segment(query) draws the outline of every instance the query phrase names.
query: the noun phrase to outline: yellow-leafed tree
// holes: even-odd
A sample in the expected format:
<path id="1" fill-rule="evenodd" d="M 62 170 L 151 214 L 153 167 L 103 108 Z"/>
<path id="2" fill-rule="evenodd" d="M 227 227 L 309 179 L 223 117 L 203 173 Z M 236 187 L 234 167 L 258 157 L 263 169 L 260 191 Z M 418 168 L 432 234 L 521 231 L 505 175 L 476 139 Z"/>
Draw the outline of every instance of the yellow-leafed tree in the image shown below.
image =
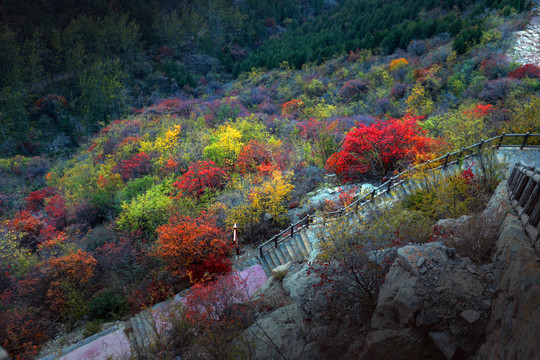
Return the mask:
<path id="1" fill-rule="evenodd" d="M 291 193 L 294 187 L 291 183 L 289 175 L 285 175 L 280 171 L 274 171 L 271 177 L 257 186 L 255 186 L 248 190 L 244 190 L 244 200 L 240 205 L 230 208 L 227 215 L 227 223 L 231 226 L 236 223 L 238 226 L 245 240 L 250 242 L 263 239 L 268 235 L 268 231 L 274 227 L 286 224 L 287 220 L 286 214 L 287 212 L 286 203 L 291 197 Z"/>

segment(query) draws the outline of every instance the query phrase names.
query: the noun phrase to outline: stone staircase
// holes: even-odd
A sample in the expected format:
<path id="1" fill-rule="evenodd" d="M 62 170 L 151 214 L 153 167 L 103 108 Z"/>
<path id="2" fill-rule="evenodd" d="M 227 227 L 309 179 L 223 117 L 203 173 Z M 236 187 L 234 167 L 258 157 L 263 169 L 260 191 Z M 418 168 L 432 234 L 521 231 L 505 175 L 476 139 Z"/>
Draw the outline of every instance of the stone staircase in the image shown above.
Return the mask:
<path id="1" fill-rule="evenodd" d="M 125 333 L 127 334 L 131 347 L 131 353 L 135 355 L 139 359 L 151 358 L 151 352 L 156 350 L 158 347 L 160 339 L 157 330 L 157 326 L 153 316 L 151 309 L 145 309 L 130 319 L 126 324 Z"/>
<path id="2" fill-rule="evenodd" d="M 303 259 L 308 259 L 315 248 L 315 244 L 317 241 L 317 237 L 314 231 L 314 227 L 304 227 L 292 236 L 278 244 L 277 247 L 274 247 L 265 252 L 260 260 L 262 266 L 268 276 L 270 276 L 272 269 L 291 261 Z"/>
<path id="3" fill-rule="evenodd" d="M 325 221 L 340 221 L 341 216 L 347 216 L 358 219 L 363 218 L 369 211 L 384 203 L 388 204 L 403 198 L 428 187 L 432 184 L 441 179 L 455 174 L 460 171 L 470 168 L 474 172 L 478 170 L 478 162 L 473 158 L 469 158 L 453 165 L 430 172 L 427 172 L 421 176 L 414 178 L 409 178 L 396 184 L 388 190 L 380 190 L 374 194 L 373 201 L 367 201 L 359 206 L 358 211 L 352 211 L 327 219 L 319 217 L 313 219 L 313 223 L 300 229 L 295 231 L 293 236 L 280 240 L 277 244 L 266 250 L 263 253 L 258 259 L 254 259 L 248 260 L 260 263 L 268 276 L 270 276 L 273 269 L 290 261 L 303 259 L 306 260 L 310 258 L 316 250 L 316 245 L 320 240 L 318 234 L 325 229 Z"/>

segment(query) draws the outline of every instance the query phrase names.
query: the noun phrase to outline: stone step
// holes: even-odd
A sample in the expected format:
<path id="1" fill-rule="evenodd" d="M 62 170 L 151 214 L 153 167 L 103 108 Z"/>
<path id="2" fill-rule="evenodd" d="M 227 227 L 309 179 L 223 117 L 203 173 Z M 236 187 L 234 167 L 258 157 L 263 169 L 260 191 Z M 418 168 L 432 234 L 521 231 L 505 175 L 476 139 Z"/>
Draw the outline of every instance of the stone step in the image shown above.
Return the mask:
<path id="1" fill-rule="evenodd" d="M 267 256 L 269 261 L 268 262 L 272 267 L 272 269 L 280 265 L 280 263 L 275 252 L 275 248 L 270 248 L 266 253 Z"/>
<path id="2" fill-rule="evenodd" d="M 283 242 L 282 245 L 283 248 L 286 252 L 289 259 L 289 261 L 295 260 L 296 256 L 293 248 L 292 241 L 294 239 L 290 238 L 286 240 L 288 241 Z"/>
<path id="3" fill-rule="evenodd" d="M 260 261 L 262 267 L 265 272 L 266 275 L 269 276 L 271 275 L 271 267 L 267 262 L 266 257 L 263 257 Z"/>
<path id="4" fill-rule="evenodd" d="M 274 251 L 278 260 L 278 266 L 283 264 L 286 263 L 286 260 L 284 255 L 282 251 L 281 250 L 279 243 L 277 247 L 274 247 Z"/>
<path id="5" fill-rule="evenodd" d="M 301 258 L 307 258 L 308 254 L 308 250 L 306 248 L 301 236 L 301 232 L 296 234 L 295 235 L 292 240 L 296 243 L 296 248 L 297 250 L 300 254 Z"/>
<path id="6" fill-rule="evenodd" d="M 151 310 L 145 308 L 140 314 L 140 322 L 144 328 L 144 332 L 146 336 L 143 343 L 146 348 L 154 348 L 157 344 L 159 340 L 159 336 L 157 332 L 157 326 Z"/>
<path id="7" fill-rule="evenodd" d="M 140 313 L 135 316 L 134 335 L 136 338 L 138 346 L 139 346 L 138 351 L 139 354 L 145 355 L 147 354 L 149 350 L 146 346 L 146 342 L 147 336 L 144 325 L 141 318 L 141 313 Z"/>
<path id="8" fill-rule="evenodd" d="M 132 353 L 138 355 L 142 354 L 143 345 L 141 341 L 142 337 L 140 333 L 139 327 L 137 323 L 137 316 L 133 316 L 135 317 L 130 318 L 129 323 L 131 326 L 132 332 L 130 332 L 130 336 L 129 336 Z"/>
<path id="9" fill-rule="evenodd" d="M 301 236 L 297 233 L 295 233 L 295 234 L 290 240 L 289 245 L 292 250 L 294 254 L 295 259 L 300 259 L 304 258 L 304 253 L 303 253 L 299 243 L 297 239 Z"/>
<path id="10" fill-rule="evenodd" d="M 300 232 L 301 236 L 307 252 L 308 256 L 310 255 L 313 249 L 313 248 L 310 235 L 310 229 L 308 228 L 309 229 L 304 229 L 304 231 Z"/>

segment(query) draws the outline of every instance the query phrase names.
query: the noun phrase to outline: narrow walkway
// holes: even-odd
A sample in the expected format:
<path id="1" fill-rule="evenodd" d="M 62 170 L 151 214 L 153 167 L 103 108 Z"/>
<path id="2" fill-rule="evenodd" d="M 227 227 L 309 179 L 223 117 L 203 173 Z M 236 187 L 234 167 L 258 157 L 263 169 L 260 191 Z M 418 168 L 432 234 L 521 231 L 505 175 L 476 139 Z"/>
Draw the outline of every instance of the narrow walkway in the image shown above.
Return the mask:
<path id="1" fill-rule="evenodd" d="M 88 338 L 63 350 L 61 354 L 50 355 L 39 360 L 94 360 L 117 359 L 129 359 L 132 355 L 132 349 L 130 343 L 129 336 L 126 332 L 126 326 L 113 328 Z M 186 298 L 177 295 L 168 300 L 153 306 L 150 312 L 153 318 L 154 326 L 159 331 L 163 331 L 167 329 L 167 321 L 169 309 L 176 304 L 183 303 Z M 259 288 L 265 283 L 268 278 L 261 265 L 256 265 L 238 272 L 239 276 L 244 280 L 247 286 L 249 296 L 252 297 Z"/>

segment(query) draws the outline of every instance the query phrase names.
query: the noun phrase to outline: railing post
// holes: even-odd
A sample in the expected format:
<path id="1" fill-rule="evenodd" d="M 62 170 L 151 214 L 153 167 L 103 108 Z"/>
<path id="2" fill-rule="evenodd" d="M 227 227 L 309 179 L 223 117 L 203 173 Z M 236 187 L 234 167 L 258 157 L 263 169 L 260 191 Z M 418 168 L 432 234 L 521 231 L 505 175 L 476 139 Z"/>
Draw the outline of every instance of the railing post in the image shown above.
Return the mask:
<path id="1" fill-rule="evenodd" d="M 391 177 L 388 183 L 387 192 L 390 192 L 393 179 L 393 177 Z"/>
<path id="2" fill-rule="evenodd" d="M 372 203 L 374 200 L 376 191 L 375 188 L 372 192 L 371 201 Z"/>
<path id="3" fill-rule="evenodd" d="M 503 132 L 499 141 L 498 146 L 497 144 L 497 149 L 499 149 L 501 147 L 503 140 L 505 136 L 505 132 Z"/>
<path id="4" fill-rule="evenodd" d="M 274 239 L 274 244 L 276 249 L 278 246 L 278 238 L 277 235 Z"/>
<path id="5" fill-rule="evenodd" d="M 445 169 L 447 165 L 450 153 L 447 153 L 445 159 L 445 161 L 443 167 Z"/>
<path id="6" fill-rule="evenodd" d="M 233 241 L 236 251 L 236 255 L 239 256 L 239 244 L 237 232 L 237 225 L 235 222 L 233 229 Z"/>
<path id="7" fill-rule="evenodd" d="M 291 225 L 291 239 L 294 235 L 294 225 L 295 224 Z"/>
<path id="8" fill-rule="evenodd" d="M 525 146 L 528 138 L 530 134 L 530 132 L 527 132 L 524 137 L 524 140 L 522 145 L 520 149 L 522 150 Z"/>
<path id="9" fill-rule="evenodd" d="M 261 246 L 259 246 L 260 257 L 262 260 L 263 256 L 263 250 Z"/>
<path id="10" fill-rule="evenodd" d="M 480 143 L 478 145 L 478 150 L 481 151 L 483 145 L 485 140 L 483 138 Z"/>

